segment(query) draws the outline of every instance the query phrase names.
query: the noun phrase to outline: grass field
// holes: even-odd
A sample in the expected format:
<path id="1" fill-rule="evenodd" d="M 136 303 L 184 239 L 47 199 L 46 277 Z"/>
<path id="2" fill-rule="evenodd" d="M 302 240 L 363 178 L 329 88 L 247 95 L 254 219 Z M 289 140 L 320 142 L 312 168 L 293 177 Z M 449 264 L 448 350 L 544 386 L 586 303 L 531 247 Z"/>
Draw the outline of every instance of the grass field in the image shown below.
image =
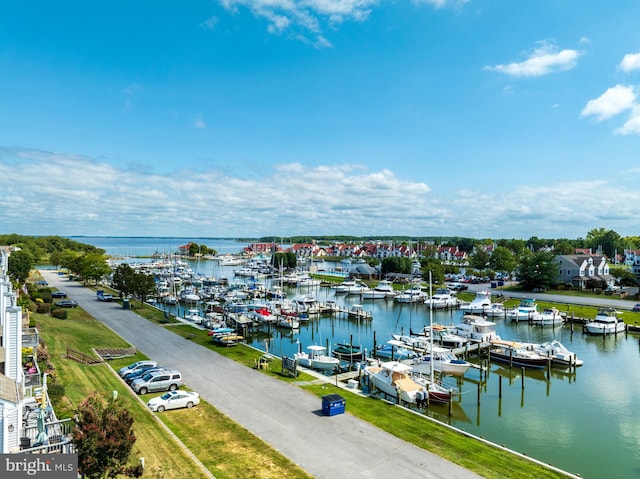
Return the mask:
<path id="1" fill-rule="evenodd" d="M 145 478 L 203 478 L 208 476 L 191 456 L 189 450 L 217 479 L 234 478 L 310 478 L 308 474 L 276 451 L 205 402 L 191 410 L 177 410 L 155 415 L 148 411 L 143 401 L 155 395 L 141 396 L 142 402 L 117 375 L 113 370 L 144 357 L 139 355 L 96 365 L 84 365 L 65 358 L 67 347 L 92 355 L 93 348 L 111 347 L 117 348 L 130 346 L 100 323 L 91 318 L 80 307 L 70 310 L 68 320 L 60 320 L 48 316 L 36 315 L 36 323 L 55 368 L 55 375 L 65 387 L 65 400 L 56 410 L 70 411 L 95 389 L 108 397 L 114 391 L 118 391 L 118 401 L 122 401 L 135 417 L 134 429 L 137 438 L 133 456 L 145 458 Z M 175 440 L 163 425 L 169 428 L 181 442 Z"/>

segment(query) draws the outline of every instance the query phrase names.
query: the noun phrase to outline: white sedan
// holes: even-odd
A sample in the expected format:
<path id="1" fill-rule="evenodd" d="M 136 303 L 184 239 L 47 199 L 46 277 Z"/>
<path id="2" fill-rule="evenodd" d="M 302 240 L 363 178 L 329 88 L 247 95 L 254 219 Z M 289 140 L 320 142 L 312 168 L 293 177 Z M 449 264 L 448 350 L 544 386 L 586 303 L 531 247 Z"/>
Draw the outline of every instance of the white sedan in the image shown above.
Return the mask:
<path id="1" fill-rule="evenodd" d="M 148 401 L 147 405 L 151 411 L 162 412 L 168 409 L 185 408 L 190 408 L 200 403 L 199 394 L 196 392 L 180 390 L 170 391 L 160 396 L 153 398 Z"/>

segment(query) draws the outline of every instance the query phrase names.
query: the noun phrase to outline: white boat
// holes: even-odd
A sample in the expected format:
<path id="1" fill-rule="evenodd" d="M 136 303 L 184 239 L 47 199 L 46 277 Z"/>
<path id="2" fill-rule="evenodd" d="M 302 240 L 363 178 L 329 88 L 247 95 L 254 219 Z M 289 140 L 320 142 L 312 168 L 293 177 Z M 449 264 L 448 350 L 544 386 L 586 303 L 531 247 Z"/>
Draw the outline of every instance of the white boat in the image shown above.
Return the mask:
<path id="1" fill-rule="evenodd" d="M 540 314 L 537 309 L 537 304 L 535 303 L 535 299 L 527 298 L 523 298 L 518 306 L 507 311 L 507 318 L 514 322 L 523 321 L 533 321 Z"/>
<path id="2" fill-rule="evenodd" d="M 309 353 L 300 351 L 294 354 L 294 359 L 301 365 L 305 367 L 326 371 L 327 370 L 334 370 L 340 366 L 340 360 L 335 357 L 329 356 L 325 354 L 326 348 L 319 345 L 312 345 L 307 347 Z"/>
<path id="3" fill-rule="evenodd" d="M 205 319 L 201 314 L 199 309 L 189 309 L 185 315 L 184 318 L 186 320 L 192 322 L 196 324 L 202 324 Z"/>
<path id="4" fill-rule="evenodd" d="M 455 333 L 453 326 L 446 326 L 439 324 L 434 324 L 431 326 L 425 326 L 423 331 L 426 336 L 432 335 L 434 344 L 437 344 L 443 347 L 452 348 L 458 348 L 462 347 L 469 342 L 469 338 L 467 338 Z"/>
<path id="5" fill-rule="evenodd" d="M 461 304 L 460 308 L 463 312 L 473 314 L 484 313 L 491 308 L 491 292 L 487 290 L 483 290 L 481 291 L 477 291 L 474 299 L 470 302 Z"/>
<path id="6" fill-rule="evenodd" d="M 532 350 L 542 356 L 547 357 L 552 359 L 552 364 L 554 365 L 568 367 L 577 366 L 581 366 L 584 364 L 584 360 L 578 358 L 575 352 L 570 351 L 559 341 L 555 339 L 551 341 L 540 343 L 523 343 L 527 348 Z"/>
<path id="7" fill-rule="evenodd" d="M 391 397 L 397 398 L 406 403 L 415 403 L 418 391 L 425 391 L 424 386 L 413 380 L 409 374 L 413 367 L 397 361 L 380 362 L 380 365 L 371 365 L 365 366 L 364 371 L 372 385 L 379 390 Z"/>
<path id="8" fill-rule="evenodd" d="M 612 308 L 605 309 L 600 309 L 595 318 L 584 325 L 584 329 L 587 333 L 599 335 L 616 334 L 620 332 L 624 332 L 626 329 L 626 325 L 623 320 L 619 316 L 620 312 Z"/>
<path id="9" fill-rule="evenodd" d="M 272 312 L 272 311 L 264 307 L 262 308 L 257 308 L 252 310 L 248 313 L 248 317 L 257 322 L 262 323 L 272 323 L 276 322 L 277 318 Z"/>
<path id="10" fill-rule="evenodd" d="M 491 303 L 490 308 L 485 311 L 484 314 L 485 316 L 493 318 L 506 318 L 507 309 L 505 308 L 503 303 Z"/>
<path id="11" fill-rule="evenodd" d="M 396 302 L 401 303 L 413 303 L 424 302 L 427 296 L 422 287 L 416 285 L 398 294 L 394 298 Z"/>
<path id="12" fill-rule="evenodd" d="M 438 373 L 449 375 L 462 375 L 471 367 L 471 363 L 465 360 L 458 359 L 450 349 L 433 346 L 431 350 L 425 354 L 411 360 L 411 365 L 414 371 L 430 375 L 432 366 Z"/>
<path id="13" fill-rule="evenodd" d="M 348 317 L 355 319 L 365 319 L 369 320 L 372 319 L 372 312 L 364 310 L 362 304 L 353 304 L 348 311 Z"/>
<path id="14" fill-rule="evenodd" d="M 366 284 L 360 281 L 356 281 L 353 285 L 348 287 L 346 291 L 346 294 L 351 295 L 359 295 L 366 291 L 370 289 Z"/>
<path id="15" fill-rule="evenodd" d="M 399 340 L 392 339 L 383 344 L 378 346 L 375 351 L 375 357 L 390 359 L 401 361 L 418 357 L 418 353 L 411 349 L 407 348 L 407 344 Z"/>
<path id="16" fill-rule="evenodd" d="M 565 319 L 564 317 L 557 308 L 552 307 L 544 309 L 540 314 L 534 315 L 531 320 L 532 324 L 540 326 L 554 326 L 563 323 Z"/>
<path id="17" fill-rule="evenodd" d="M 458 306 L 460 302 L 456 295 L 447 289 L 439 289 L 429 298 L 425 299 L 425 304 L 435 309 L 445 309 L 454 308 Z"/>
<path id="18" fill-rule="evenodd" d="M 547 363 L 550 359 L 539 354 L 526 346 L 526 344 L 515 341 L 509 341 L 496 339 L 490 341 L 491 344 L 489 356 L 492 361 L 518 366 L 537 369 L 542 369 L 546 367 Z"/>
<path id="19" fill-rule="evenodd" d="M 356 281 L 352 280 L 345 280 L 338 284 L 334 287 L 335 294 L 346 294 L 350 288 L 354 287 L 356 285 Z"/>
<path id="20" fill-rule="evenodd" d="M 476 315 L 467 314 L 463 316 L 461 323 L 454 326 L 454 333 L 458 335 L 469 339 L 473 341 L 486 342 L 499 338 L 496 332 L 496 323 L 488 320 L 483 317 Z"/>
<path id="21" fill-rule="evenodd" d="M 391 298 L 395 297 L 396 293 L 394 289 L 391 281 L 385 280 L 381 280 L 375 287 L 368 290 L 363 291 L 361 294 L 362 299 L 382 299 Z"/>
<path id="22" fill-rule="evenodd" d="M 281 314 L 277 317 L 276 321 L 276 325 L 279 327 L 289 329 L 298 329 L 300 325 L 299 319 L 295 316 Z"/>

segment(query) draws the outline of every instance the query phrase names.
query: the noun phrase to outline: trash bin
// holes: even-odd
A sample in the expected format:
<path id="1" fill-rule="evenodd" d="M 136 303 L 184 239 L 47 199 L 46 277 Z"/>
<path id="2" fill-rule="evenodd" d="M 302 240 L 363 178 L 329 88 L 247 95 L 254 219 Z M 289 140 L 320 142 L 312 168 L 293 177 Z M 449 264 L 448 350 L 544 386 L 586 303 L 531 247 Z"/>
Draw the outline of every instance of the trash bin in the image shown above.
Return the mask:
<path id="1" fill-rule="evenodd" d="M 495 282 L 491 282 L 490 286 L 491 288 L 495 288 L 497 287 L 497 283 Z"/>
<path id="2" fill-rule="evenodd" d="M 130 303 L 129 299 L 125 298 L 124 300 L 123 298 L 122 307 L 123 309 L 128 310 L 130 309 Z"/>
<path id="3" fill-rule="evenodd" d="M 341 396 L 337 394 L 331 394 L 329 395 L 322 396 L 322 410 L 324 415 L 332 416 L 334 415 L 341 414 L 345 412 L 345 399 Z"/>

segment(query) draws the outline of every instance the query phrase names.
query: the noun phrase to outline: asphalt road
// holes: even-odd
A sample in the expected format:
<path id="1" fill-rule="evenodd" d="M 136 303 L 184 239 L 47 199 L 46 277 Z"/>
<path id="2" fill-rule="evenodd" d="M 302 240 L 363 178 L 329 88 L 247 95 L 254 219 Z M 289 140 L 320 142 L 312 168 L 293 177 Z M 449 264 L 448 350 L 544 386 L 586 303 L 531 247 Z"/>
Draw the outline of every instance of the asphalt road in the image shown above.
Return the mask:
<path id="1" fill-rule="evenodd" d="M 323 416 L 321 400 L 299 388 L 238 364 L 206 348 L 202 347 L 140 317 L 130 310 L 123 310 L 120 304 L 97 301 L 95 292 L 50 271 L 41 271 L 50 285 L 64 291 L 92 316 L 105 324 L 144 354 L 164 365 L 181 371 L 189 387 L 199 392 L 205 400 L 273 447 L 317 479 L 356 478 L 382 478 L 463 479 L 481 477 L 440 457 L 401 440 L 349 414 Z M 347 396 L 346 409 L 348 413 L 349 405 Z M 206 441 L 206 430 L 202 438 Z"/>

